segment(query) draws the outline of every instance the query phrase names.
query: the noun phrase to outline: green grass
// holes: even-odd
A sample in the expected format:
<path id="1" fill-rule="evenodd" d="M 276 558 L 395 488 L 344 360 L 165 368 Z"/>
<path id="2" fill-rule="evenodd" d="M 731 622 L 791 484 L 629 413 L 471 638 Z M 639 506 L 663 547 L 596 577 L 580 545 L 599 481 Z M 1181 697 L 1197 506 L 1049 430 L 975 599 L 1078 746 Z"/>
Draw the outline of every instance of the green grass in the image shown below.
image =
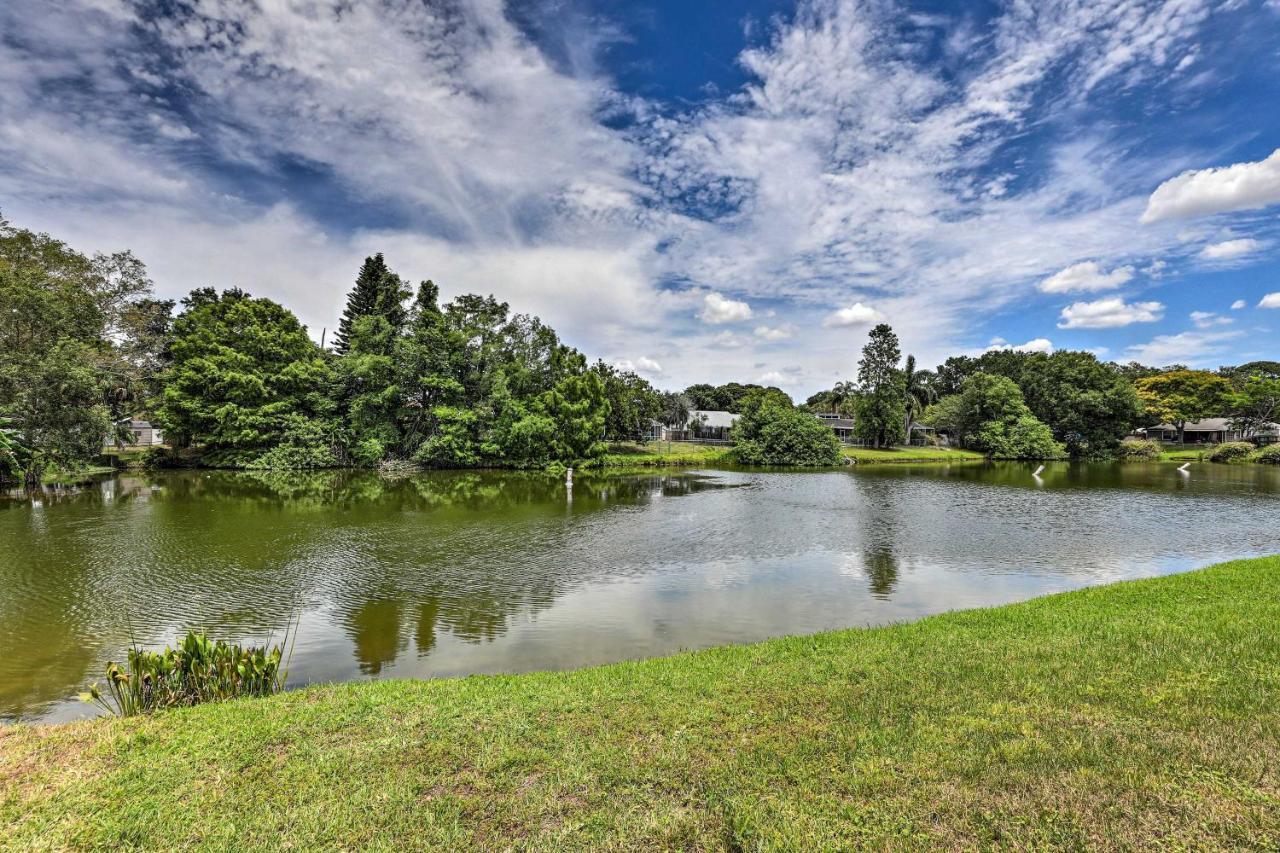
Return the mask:
<path id="1" fill-rule="evenodd" d="M 955 448 L 910 446 L 878 449 L 859 447 L 845 447 L 842 452 L 847 457 L 858 463 L 935 462 L 979 461 L 985 458 L 980 452 Z"/>
<path id="2" fill-rule="evenodd" d="M 618 442 L 610 444 L 606 455 L 601 462 L 603 467 L 691 466 L 710 465 L 729 462 L 728 453 L 730 449 L 727 445 L 705 445 L 689 443 L 652 441 L 648 442 Z"/>
<path id="3" fill-rule="evenodd" d="M 953 613 L 890 628 L 842 631 L 563 673 L 337 685 L 172 712 L 148 718 L 0 729 L 0 848 L 121 847 L 468 849 L 654 849 L 1011 848 L 1277 849 L 1280 837 L 1280 557 L 1233 562 L 1182 575 L 1090 589 L 1000 608 Z"/>

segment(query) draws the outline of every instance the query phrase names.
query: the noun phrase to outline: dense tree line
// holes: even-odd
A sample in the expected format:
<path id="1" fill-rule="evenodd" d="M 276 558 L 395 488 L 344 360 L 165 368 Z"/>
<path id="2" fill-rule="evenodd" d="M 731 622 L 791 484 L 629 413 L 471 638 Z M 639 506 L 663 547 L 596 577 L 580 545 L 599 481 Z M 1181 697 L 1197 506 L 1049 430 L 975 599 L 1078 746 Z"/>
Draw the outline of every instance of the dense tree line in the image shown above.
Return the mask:
<path id="1" fill-rule="evenodd" d="M 599 458 L 607 440 L 639 440 L 654 419 L 683 428 L 694 410 L 725 410 L 741 416 L 732 434 L 740 461 L 758 464 L 830 464 L 838 459 L 838 442 L 811 413 L 833 412 L 854 418 L 858 437 L 875 447 L 902 444 L 920 422 L 947 433 L 957 442 L 1000 458 L 1109 457 L 1134 428 L 1168 422 L 1178 428 L 1206 416 L 1226 415 L 1246 430 L 1280 420 L 1280 362 L 1261 361 L 1209 371 L 1104 363 L 1086 352 L 1028 353 L 1004 350 L 950 358 L 933 370 L 919 369 L 886 323 L 872 329 L 852 379 L 811 397 L 799 408 L 778 388 L 738 383 L 692 385 L 680 392 L 661 393 L 639 375 L 587 359 L 536 317 L 515 313 L 491 296 L 464 294 L 443 304 L 432 280 L 411 288 L 378 254 L 365 260 L 350 292 L 330 350 L 316 344 L 288 308 L 237 289 L 196 289 L 177 306 L 154 298 L 144 266 L 129 253 L 87 256 L 46 235 L 18 229 L 0 219 L 0 478 L 37 480 L 45 469 L 81 466 L 124 430 L 130 415 L 147 416 L 164 429 L 177 457 L 210 465 L 271 468 L 370 466 L 397 460 L 435 467 L 572 464 Z"/>

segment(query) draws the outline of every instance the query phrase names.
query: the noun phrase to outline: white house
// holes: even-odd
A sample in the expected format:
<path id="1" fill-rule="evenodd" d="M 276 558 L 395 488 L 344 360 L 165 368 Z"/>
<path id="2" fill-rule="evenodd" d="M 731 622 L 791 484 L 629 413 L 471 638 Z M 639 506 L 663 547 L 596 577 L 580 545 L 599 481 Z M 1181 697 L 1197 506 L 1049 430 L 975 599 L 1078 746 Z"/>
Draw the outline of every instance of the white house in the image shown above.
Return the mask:
<path id="1" fill-rule="evenodd" d="M 711 410 L 691 410 L 685 424 L 678 427 L 669 427 L 657 421 L 652 421 L 648 438 L 652 440 L 669 441 L 729 441 L 730 431 L 739 418 L 738 414 L 725 411 Z"/>
<path id="2" fill-rule="evenodd" d="M 164 443 L 163 431 L 153 426 L 149 421 L 137 418 L 131 418 L 118 422 L 118 426 L 124 427 L 131 438 L 127 440 L 122 430 L 119 444 L 115 435 L 108 435 L 104 441 L 104 446 L 110 448 L 118 446 L 129 447 L 145 447 L 161 445 Z"/>

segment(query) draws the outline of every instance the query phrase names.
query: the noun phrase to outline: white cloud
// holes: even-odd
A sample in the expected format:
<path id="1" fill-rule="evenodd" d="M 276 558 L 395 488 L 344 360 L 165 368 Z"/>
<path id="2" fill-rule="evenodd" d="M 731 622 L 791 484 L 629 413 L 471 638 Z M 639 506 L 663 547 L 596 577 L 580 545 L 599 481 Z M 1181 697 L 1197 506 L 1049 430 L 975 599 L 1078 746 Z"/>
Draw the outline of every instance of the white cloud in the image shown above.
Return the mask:
<path id="1" fill-rule="evenodd" d="M 1115 289 L 1123 285 L 1133 278 L 1133 267 L 1127 266 L 1119 267 L 1105 273 L 1096 261 L 1085 261 L 1070 266 L 1041 281 L 1038 288 L 1044 293 L 1092 292 Z"/>
<path id="2" fill-rule="evenodd" d="M 1280 292 L 1275 292 L 1265 295 L 1258 304 L 1258 308 L 1266 308 L 1271 309 L 1280 308 Z"/>
<path id="3" fill-rule="evenodd" d="M 753 333 L 756 337 L 766 341 L 772 342 L 790 339 L 793 333 L 792 329 L 786 326 L 772 327 L 762 325 L 755 328 Z"/>
<path id="4" fill-rule="evenodd" d="M 1190 313 L 1190 318 L 1196 327 L 1201 329 L 1210 328 L 1215 326 L 1228 325 L 1234 322 L 1233 318 L 1224 317 L 1212 312 L 1198 311 L 1194 311 Z"/>
<path id="5" fill-rule="evenodd" d="M 1233 301 L 1230 307 L 1233 310 L 1240 310 L 1245 308 L 1247 304 L 1245 300 L 1241 299 L 1236 299 L 1238 300 Z"/>
<path id="6" fill-rule="evenodd" d="M 1280 202 L 1280 148 L 1263 161 L 1240 163 L 1225 167 L 1186 171 L 1160 185 L 1151 196 L 1141 219 L 1144 224 L 1167 219 L 1199 216 L 1232 211 L 1256 209 Z"/>
<path id="7" fill-rule="evenodd" d="M 1243 335 L 1241 331 L 1223 331 L 1219 332 L 1187 332 L 1158 336 L 1148 343 L 1127 347 L 1126 358 L 1158 366 L 1177 363 L 1193 365 L 1224 351 L 1226 343 Z"/>
<path id="8" fill-rule="evenodd" d="M 1104 277 L 1139 258 L 1187 256 L 1168 227 L 1134 229 L 1161 160 L 1141 158 L 1087 102 L 1170 74 L 1198 41 L 1210 0 L 1114 5 L 1060 2 L 1002 5 L 988 22 L 956 22 L 946 40 L 950 66 L 916 49 L 899 0 L 801 0 L 739 56 L 747 84 L 688 108 L 626 94 L 594 68 L 591 32 L 567 61 L 553 60 L 516 24 L 502 0 L 454 0 L 442 4 L 377 0 L 354 4 L 194 1 L 175 5 L 176 20 L 118 0 L 0 1 L 0 32 L 22 33 L 22 41 L 0 39 L 0 192 L 8 217 L 102 249 L 135 248 L 168 296 L 195 284 L 240 285 L 290 304 L 314 329 L 332 324 L 363 252 L 381 250 L 406 277 L 434 277 L 447 292 L 494 292 L 518 311 L 536 312 L 587 353 L 646 354 L 666 366 L 672 383 L 741 378 L 743 367 L 783 352 L 810 377 L 845 375 L 854 359 L 845 330 L 891 317 L 905 347 L 928 363 L 958 349 L 998 309 L 1027 298 L 1027 287 L 1089 257 Z M 764 329 L 787 330 L 811 318 L 815 306 L 848 306 L 787 343 L 734 326 L 702 326 L 708 292 L 731 304 L 775 308 Z M 1069 141 L 1032 142 L 1034 170 L 1008 163 L 1005 143 L 1049 122 L 1044 105 L 1073 115 Z M 314 192 L 295 193 L 281 174 L 296 167 L 315 175 Z M 227 167 L 251 189 L 243 188 L 208 175 Z M 168 90 L 184 93 L 180 105 L 164 102 Z"/>
<path id="9" fill-rule="evenodd" d="M 652 377 L 661 377 L 664 372 L 661 364 L 650 358 L 642 356 L 634 360 L 621 359 L 614 362 L 614 367 L 620 370 L 632 372 Z"/>
<path id="10" fill-rule="evenodd" d="M 1054 349 L 1052 342 L 1046 338 L 1036 338 L 1015 346 L 1002 338 L 993 338 L 986 351 L 1001 350 L 1009 350 L 1021 352 L 1038 352 L 1051 353 Z"/>
<path id="11" fill-rule="evenodd" d="M 1121 327 L 1136 323 L 1159 321 L 1163 315 L 1164 307 L 1161 303 L 1153 301 L 1148 302 L 1126 303 L 1122 297 L 1112 297 L 1090 302 L 1076 302 L 1062 309 L 1058 327 L 1066 329 L 1075 328 L 1096 329 Z"/>
<path id="12" fill-rule="evenodd" d="M 720 324 L 749 320 L 752 316 L 752 310 L 747 302 L 730 300 L 717 292 L 705 294 L 703 307 L 699 316 L 705 322 L 711 324 Z"/>
<path id="13" fill-rule="evenodd" d="M 827 327 L 841 328 L 865 326 L 883 322 L 886 318 L 881 312 L 870 306 L 856 301 L 854 304 L 836 311 L 825 318 L 823 325 Z"/>
<path id="14" fill-rule="evenodd" d="M 1217 261 L 1236 259 L 1256 252 L 1262 245 L 1256 239 L 1248 238 L 1239 238 L 1211 244 L 1205 247 L 1199 254 L 1202 259 Z"/>

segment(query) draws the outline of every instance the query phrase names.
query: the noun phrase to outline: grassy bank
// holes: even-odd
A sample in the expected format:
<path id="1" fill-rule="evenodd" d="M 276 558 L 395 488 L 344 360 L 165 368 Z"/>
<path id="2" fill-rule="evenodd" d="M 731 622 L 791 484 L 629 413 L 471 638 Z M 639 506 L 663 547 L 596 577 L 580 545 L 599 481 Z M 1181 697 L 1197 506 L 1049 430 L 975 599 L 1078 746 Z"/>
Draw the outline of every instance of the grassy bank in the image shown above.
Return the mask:
<path id="1" fill-rule="evenodd" d="M 1092 589 L 1001 608 L 951 614 L 885 629 L 844 631 L 571 672 L 424 682 L 395 681 L 325 687 L 124 721 L 0 729 L 0 847 L 117 846 L 472 848 L 670 847 L 707 849 L 925 846 L 1243 848 L 1273 849 L 1280 844 L 1280 576 L 1280 557 L 1230 563 L 1184 575 Z"/>
<path id="2" fill-rule="evenodd" d="M 729 462 L 729 446 L 704 445 L 690 443 L 653 441 L 649 442 L 618 442 L 610 444 L 607 453 L 600 463 L 603 467 L 688 466 L 710 465 Z"/>
<path id="3" fill-rule="evenodd" d="M 844 455 L 858 463 L 888 463 L 903 462 L 907 463 L 981 461 L 985 456 L 979 452 L 957 448 L 909 446 L 878 449 L 859 447 L 845 447 L 842 451 Z"/>

